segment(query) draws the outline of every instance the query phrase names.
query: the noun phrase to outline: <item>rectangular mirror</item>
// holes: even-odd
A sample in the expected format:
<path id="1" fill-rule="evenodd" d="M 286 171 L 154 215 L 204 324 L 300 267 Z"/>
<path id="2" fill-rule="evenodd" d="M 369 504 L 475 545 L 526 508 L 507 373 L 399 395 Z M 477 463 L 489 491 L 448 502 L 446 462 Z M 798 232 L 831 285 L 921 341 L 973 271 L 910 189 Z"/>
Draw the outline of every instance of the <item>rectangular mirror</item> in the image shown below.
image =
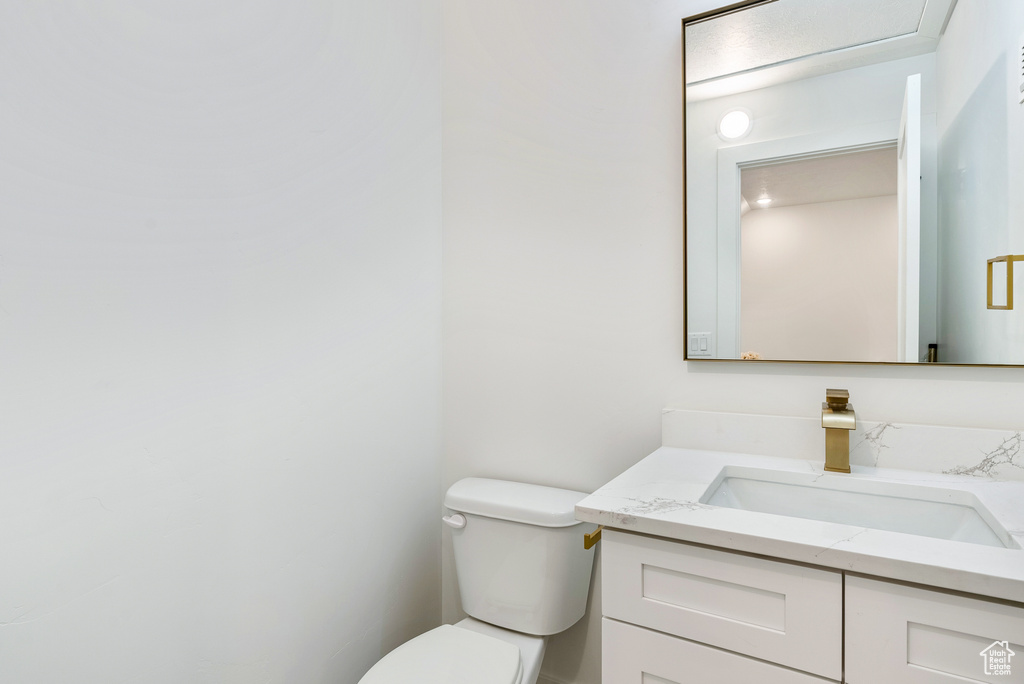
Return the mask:
<path id="1" fill-rule="evenodd" d="M 1006 0 L 770 0 L 745 3 L 683 21 L 685 142 L 686 358 L 829 362 L 1024 365 L 1024 293 L 1017 293 L 1018 307 L 1008 309 L 1006 269 L 1024 250 L 1024 1 Z"/>

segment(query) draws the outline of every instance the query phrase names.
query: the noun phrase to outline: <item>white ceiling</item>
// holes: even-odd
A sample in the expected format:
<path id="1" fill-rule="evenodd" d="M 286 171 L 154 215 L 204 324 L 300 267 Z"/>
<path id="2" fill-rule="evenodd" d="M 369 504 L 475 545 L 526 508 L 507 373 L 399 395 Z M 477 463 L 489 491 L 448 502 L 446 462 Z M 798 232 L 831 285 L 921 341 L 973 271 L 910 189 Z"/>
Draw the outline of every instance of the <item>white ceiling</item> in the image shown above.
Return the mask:
<path id="1" fill-rule="evenodd" d="M 741 191 L 743 199 L 755 210 L 760 208 L 755 202 L 766 195 L 774 200 L 768 208 L 892 195 L 897 193 L 897 157 L 895 145 L 887 148 L 833 155 L 745 168 L 741 172 Z"/>

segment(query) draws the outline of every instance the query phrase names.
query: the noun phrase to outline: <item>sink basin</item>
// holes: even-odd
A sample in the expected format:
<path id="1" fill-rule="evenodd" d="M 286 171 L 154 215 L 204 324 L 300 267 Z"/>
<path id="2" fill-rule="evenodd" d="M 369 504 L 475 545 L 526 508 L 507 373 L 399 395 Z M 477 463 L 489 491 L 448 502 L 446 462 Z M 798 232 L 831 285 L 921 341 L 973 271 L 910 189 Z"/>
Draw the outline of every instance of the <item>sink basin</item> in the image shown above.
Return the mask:
<path id="1" fill-rule="evenodd" d="M 726 465 L 701 498 L 701 503 L 743 510 L 836 523 L 962 542 L 1015 549 L 1019 547 L 973 493 L 957 489 L 864 479 L 853 476 L 794 472 Z"/>

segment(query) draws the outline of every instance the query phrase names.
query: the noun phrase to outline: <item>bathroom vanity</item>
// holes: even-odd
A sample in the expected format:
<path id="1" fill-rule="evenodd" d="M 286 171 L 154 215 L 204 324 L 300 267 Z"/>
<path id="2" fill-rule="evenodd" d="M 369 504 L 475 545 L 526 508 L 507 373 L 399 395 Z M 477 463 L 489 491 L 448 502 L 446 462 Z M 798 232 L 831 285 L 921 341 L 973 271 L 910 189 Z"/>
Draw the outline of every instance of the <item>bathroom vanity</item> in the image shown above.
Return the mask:
<path id="1" fill-rule="evenodd" d="M 825 473 L 819 461 L 664 446 L 577 505 L 577 518 L 602 525 L 603 680 L 605 684 L 778 683 L 924 684 L 971 681 L 1024 682 L 1024 483 L 991 478 L 872 467 L 854 464 L 852 474 Z"/>

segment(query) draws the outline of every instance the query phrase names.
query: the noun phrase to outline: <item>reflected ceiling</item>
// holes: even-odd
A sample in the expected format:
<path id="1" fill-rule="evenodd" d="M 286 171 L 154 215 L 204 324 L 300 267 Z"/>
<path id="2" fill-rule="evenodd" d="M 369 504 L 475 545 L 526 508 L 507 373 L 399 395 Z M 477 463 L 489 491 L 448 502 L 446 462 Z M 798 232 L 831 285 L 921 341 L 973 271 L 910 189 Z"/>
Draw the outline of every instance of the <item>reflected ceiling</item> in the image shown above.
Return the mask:
<path id="1" fill-rule="evenodd" d="M 915 33 L 920 25 L 927 0 L 787 0 L 763 5 L 689 26 L 687 33 L 687 84 L 694 84 L 732 74 L 755 70 L 811 55 L 819 54 Z"/>
<path id="2" fill-rule="evenodd" d="M 757 200 L 762 197 L 772 198 L 771 208 L 814 203 L 838 201 L 893 195 L 897 193 L 897 153 L 894 145 L 886 148 L 805 159 L 744 168 L 741 174 L 741 194 L 751 207 L 757 209 Z"/>
<path id="3" fill-rule="evenodd" d="M 686 102 L 693 102 L 763 88 L 782 83 L 933 52 L 958 0 L 766 0 L 764 4 L 706 20 L 687 23 L 685 33 Z"/>

